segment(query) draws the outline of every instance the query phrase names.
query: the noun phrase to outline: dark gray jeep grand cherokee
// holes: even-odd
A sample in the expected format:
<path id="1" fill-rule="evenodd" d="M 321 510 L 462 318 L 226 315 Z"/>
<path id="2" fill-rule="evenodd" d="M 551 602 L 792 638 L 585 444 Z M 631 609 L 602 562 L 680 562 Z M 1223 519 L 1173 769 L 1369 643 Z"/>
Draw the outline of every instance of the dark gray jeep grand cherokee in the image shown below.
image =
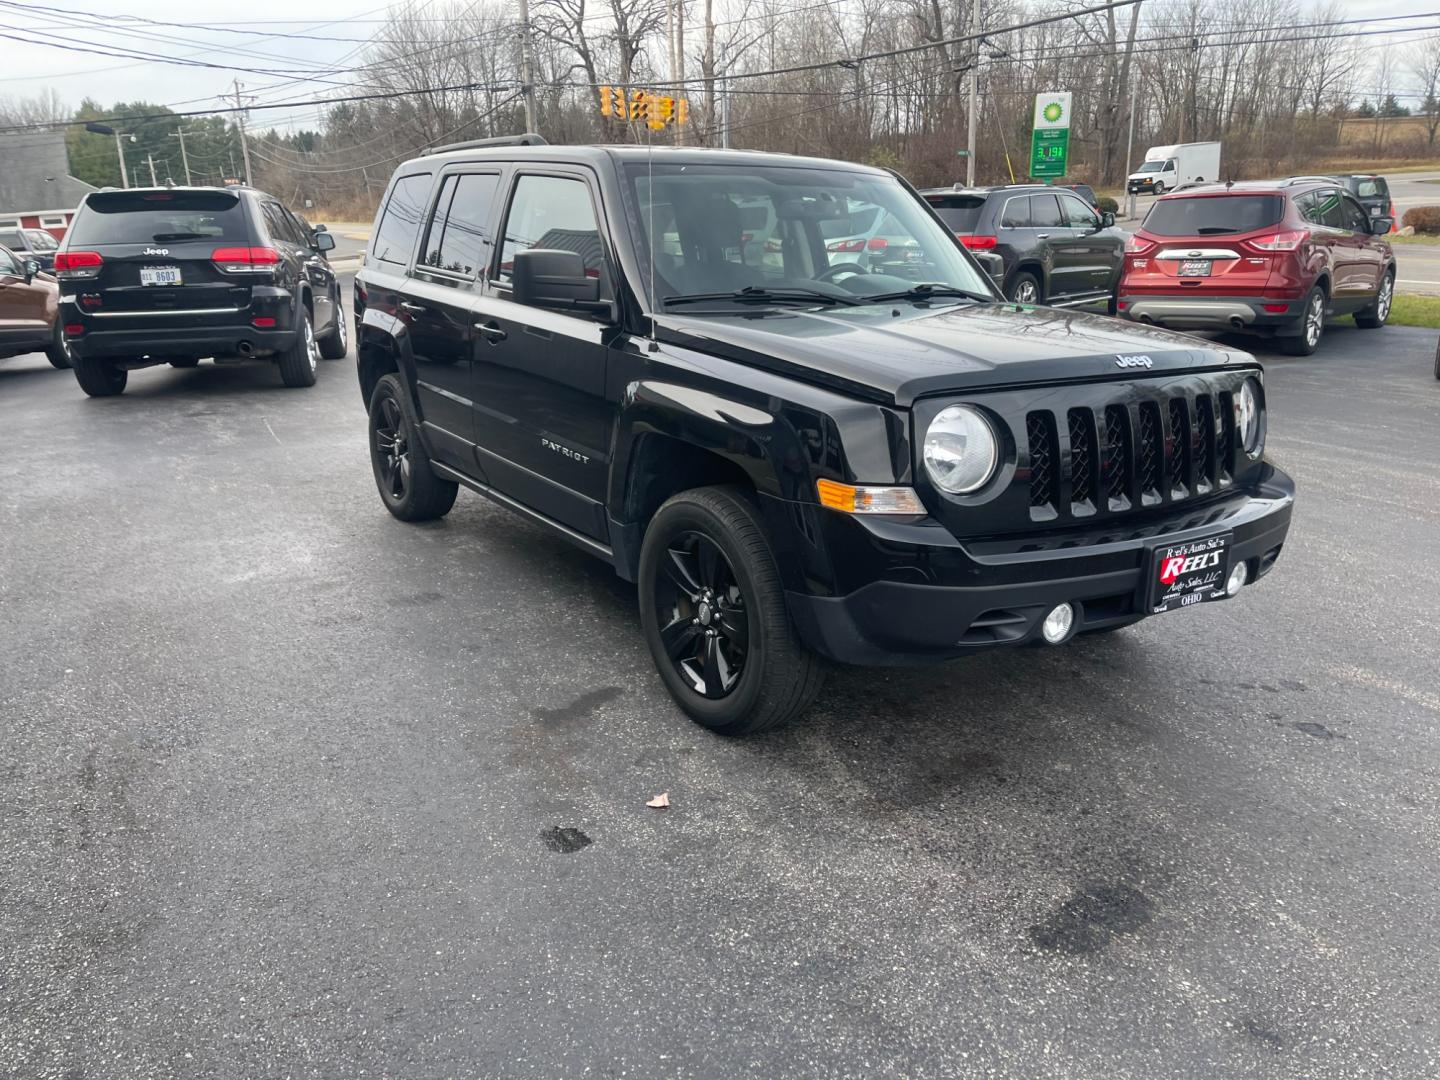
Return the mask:
<path id="1" fill-rule="evenodd" d="M 1079 633 L 1111 631 L 1153 614 L 1231 597 L 1272 569 L 1290 525 L 1293 482 L 1266 461 L 1263 371 L 1249 354 L 1096 316 L 1008 304 L 916 192 L 890 172 L 836 162 L 747 152 L 627 147 L 550 147 L 528 137 L 445 148 L 402 164 L 391 181 L 355 291 L 360 380 L 379 495 L 394 516 L 412 522 L 444 515 L 464 485 L 600 556 L 637 587 L 642 627 L 664 683 L 690 717 L 721 733 L 752 733 L 800 712 L 820 689 L 824 658 L 858 664 L 918 664 L 1031 641 L 1059 645 Z M 834 239 L 858 234 L 882 213 L 895 259 L 859 264 Z"/>

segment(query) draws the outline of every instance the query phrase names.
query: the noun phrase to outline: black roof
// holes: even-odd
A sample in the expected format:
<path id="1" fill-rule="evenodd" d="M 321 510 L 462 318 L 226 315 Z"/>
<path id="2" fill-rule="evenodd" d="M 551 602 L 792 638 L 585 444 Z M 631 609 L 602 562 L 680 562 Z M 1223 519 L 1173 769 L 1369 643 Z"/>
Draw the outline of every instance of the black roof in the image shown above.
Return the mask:
<path id="1" fill-rule="evenodd" d="M 653 159 L 657 164 L 783 166 L 864 172 L 880 176 L 888 175 L 884 170 L 871 166 L 835 160 L 760 151 L 668 146 L 648 147 L 642 144 L 577 145 L 518 145 L 477 147 L 419 155 L 404 162 L 399 169 L 410 172 L 418 168 L 433 169 L 455 161 L 552 162 L 557 163 L 576 162 L 593 164 L 643 162 Z"/>

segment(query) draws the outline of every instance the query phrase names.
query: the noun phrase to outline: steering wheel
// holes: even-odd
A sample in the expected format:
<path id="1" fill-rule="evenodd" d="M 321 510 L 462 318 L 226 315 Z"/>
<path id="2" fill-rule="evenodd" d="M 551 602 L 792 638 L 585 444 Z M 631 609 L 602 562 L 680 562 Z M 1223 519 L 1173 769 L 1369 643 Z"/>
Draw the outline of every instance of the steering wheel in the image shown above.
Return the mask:
<path id="1" fill-rule="evenodd" d="M 869 274 L 869 269 L 854 262 L 841 262 L 830 266 L 815 276 L 816 281 L 828 283 L 839 273 L 847 271 L 860 274 Z"/>

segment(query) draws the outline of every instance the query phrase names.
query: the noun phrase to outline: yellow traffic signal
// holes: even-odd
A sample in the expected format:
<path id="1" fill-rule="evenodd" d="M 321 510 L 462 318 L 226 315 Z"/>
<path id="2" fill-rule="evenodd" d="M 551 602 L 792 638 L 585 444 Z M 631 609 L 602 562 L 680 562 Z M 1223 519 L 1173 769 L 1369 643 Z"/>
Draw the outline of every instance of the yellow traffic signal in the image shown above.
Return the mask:
<path id="1" fill-rule="evenodd" d="M 677 125 L 685 125 L 688 121 L 688 102 L 683 98 L 677 100 L 675 107 L 675 121 Z"/>
<path id="2" fill-rule="evenodd" d="M 613 114 L 611 92 L 611 88 L 607 85 L 603 85 L 599 87 L 601 116 L 609 117 Z"/>
<path id="3" fill-rule="evenodd" d="M 648 119 L 649 103 L 649 96 L 642 90 L 634 90 L 632 94 L 629 106 L 629 118 L 633 121 Z"/>

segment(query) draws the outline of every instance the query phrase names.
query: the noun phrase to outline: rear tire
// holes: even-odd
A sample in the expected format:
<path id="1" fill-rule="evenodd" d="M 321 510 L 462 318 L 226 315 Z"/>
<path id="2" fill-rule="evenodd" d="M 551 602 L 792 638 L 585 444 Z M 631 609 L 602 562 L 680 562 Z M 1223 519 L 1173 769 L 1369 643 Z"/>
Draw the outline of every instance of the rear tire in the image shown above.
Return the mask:
<path id="1" fill-rule="evenodd" d="M 321 358 L 328 360 L 342 360 L 348 355 L 348 331 L 347 316 L 337 296 L 334 305 L 335 315 L 334 328 L 318 341 Z"/>
<path id="2" fill-rule="evenodd" d="M 368 427 L 372 467 L 379 492 L 386 507 L 397 519 L 409 522 L 432 520 L 444 516 L 452 507 L 457 496 L 458 484 L 435 475 L 418 435 L 419 427 L 402 384 L 394 373 L 379 379 L 371 396 Z"/>
<path id="3" fill-rule="evenodd" d="M 1027 305 L 1036 305 L 1044 302 L 1044 293 L 1040 281 L 1032 272 L 1023 271 L 1016 274 L 1011 281 L 1006 291 L 1007 298 L 1012 302 Z"/>
<path id="4" fill-rule="evenodd" d="M 1297 333 L 1292 336 L 1277 337 L 1276 340 L 1282 351 L 1289 355 L 1298 356 L 1308 356 L 1315 352 L 1323 335 L 1324 325 L 1325 302 L 1326 298 L 1323 289 L 1317 285 L 1308 292 L 1298 323 Z"/>
<path id="5" fill-rule="evenodd" d="M 1370 306 L 1355 314 L 1354 320 L 1358 328 L 1375 329 L 1384 326 L 1388 318 L 1393 302 L 1394 280 L 1395 274 L 1388 270 L 1380 285 L 1375 302 Z"/>
<path id="6" fill-rule="evenodd" d="M 45 351 L 49 363 L 56 369 L 68 369 L 72 367 L 72 360 L 68 340 L 65 335 L 62 322 L 57 318 L 52 338 L 52 343 Z"/>
<path id="7" fill-rule="evenodd" d="M 682 710 L 699 724 L 722 735 L 748 735 L 774 727 L 801 713 L 818 693 L 826 673 L 822 661 L 800 642 L 790 620 L 778 569 L 754 506 L 740 487 L 709 487 L 686 491 L 669 499 L 652 518 L 644 536 L 639 567 L 639 599 L 642 628 L 663 683 Z"/>
<path id="8" fill-rule="evenodd" d="M 294 343 L 278 356 L 278 365 L 283 384 L 287 387 L 297 388 L 313 386 L 316 381 L 319 351 L 313 332 L 313 325 L 308 309 L 300 307 L 300 322 Z"/>
<path id="9" fill-rule="evenodd" d="M 115 396 L 123 392 L 128 380 L 128 371 L 106 361 L 94 358 L 74 357 L 72 361 L 78 384 L 86 394 L 93 397 Z"/>

